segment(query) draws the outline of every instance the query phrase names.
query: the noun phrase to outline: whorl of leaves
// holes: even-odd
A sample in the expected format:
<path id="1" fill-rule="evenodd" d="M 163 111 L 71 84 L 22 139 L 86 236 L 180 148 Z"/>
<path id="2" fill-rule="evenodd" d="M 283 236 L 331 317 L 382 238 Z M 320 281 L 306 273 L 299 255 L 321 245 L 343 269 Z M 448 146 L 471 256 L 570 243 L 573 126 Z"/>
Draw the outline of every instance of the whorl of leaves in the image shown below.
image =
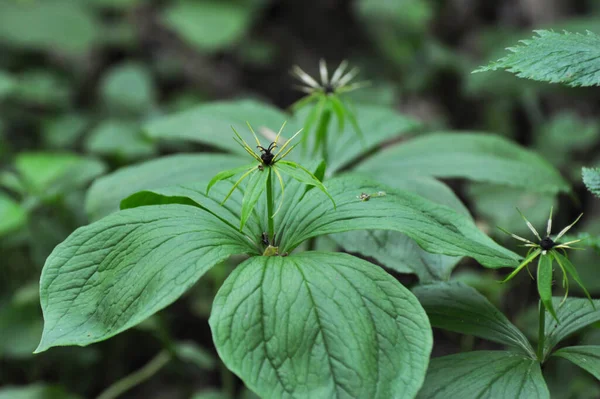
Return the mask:
<path id="1" fill-rule="evenodd" d="M 589 86 L 600 85 L 600 36 L 589 31 L 585 34 L 567 32 L 561 33 L 544 30 L 536 30 L 536 35 L 530 40 L 523 40 L 515 47 L 508 48 L 512 53 L 501 59 L 486 66 L 481 67 L 473 72 L 495 71 L 500 69 L 515 73 L 518 77 L 553 83 L 563 83 L 573 87 L 580 86 Z"/>

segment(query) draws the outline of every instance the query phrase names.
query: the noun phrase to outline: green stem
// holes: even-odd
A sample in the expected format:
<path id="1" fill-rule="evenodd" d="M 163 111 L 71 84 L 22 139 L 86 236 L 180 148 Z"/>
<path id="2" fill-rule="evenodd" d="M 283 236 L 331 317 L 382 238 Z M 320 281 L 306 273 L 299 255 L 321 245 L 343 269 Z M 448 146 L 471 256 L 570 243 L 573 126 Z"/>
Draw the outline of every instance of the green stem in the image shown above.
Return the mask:
<path id="1" fill-rule="evenodd" d="M 538 339 L 537 356 L 540 363 L 543 363 L 544 359 L 545 332 L 545 308 L 542 302 L 540 300 L 539 307 L 539 318 L 538 335 Z"/>
<path id="2" fill-rule="evenodd" d="M 267 195 L 267 205 L 268 229 L 269 241 L 274 247 L 274 222 L 273 218 L 274 208 L 273 192 L 272 187 L 272 176 L 271 169 L 269 166 L 268 170 L 269 176 L 268 176 L 266 189 Z"/>
<path id="3" fill-rule="evenodd" d="M 321 155 L 323 159 L 327 164 L 328 160 L 328 142 L 327 138 L 329 123 L 331 119 L 332 114 L 330 109 L 326 107 L 323 111 L 319 120 L 316 132 L 316 144 L 320 146 L 321 151 Z"/>
<path id="4" fill-rule="evenodd" d="M 166 365 L 172 358 L 168 351 L 163 350 L 145 365 L 140 369 L 132 373 L 113 384 L 100 394 L 96 399 L 114 399 L 150 378 Z"/>

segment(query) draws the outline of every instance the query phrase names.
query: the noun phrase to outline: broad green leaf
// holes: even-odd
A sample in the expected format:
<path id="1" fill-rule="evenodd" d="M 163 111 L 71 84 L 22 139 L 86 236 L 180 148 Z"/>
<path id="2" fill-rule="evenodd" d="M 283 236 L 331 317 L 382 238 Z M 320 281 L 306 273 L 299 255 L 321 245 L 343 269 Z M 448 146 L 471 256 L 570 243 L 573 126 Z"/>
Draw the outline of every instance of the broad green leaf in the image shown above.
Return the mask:
<path id="1" fill-rule="evenodd" d="M 275 223 L 277 235 L 281 240 L 280 247 L 285 251 L 290 251 L 307 239 L 321 235 L 357 230 L 391 230 L 405 234 L 414 240 L 426 251 L 453 256 L 471 256 L 487 267 L 515 267 L 518 263 L 518 255 L 501 247 L 481 232 L 467 216 L 459 214 L 450 208 L 437 204 L 415 194 L 394 189 L 356 175 L 350 175 L 326 181 L 326 186 L 338 208 L 335 212 L 330 202 L 323 201 L 322 194 L 312 190 L 306 193 L 300 202 L 298 196 L 286 196 L 286 214 L 279 216 Z M 366 201 L 356 198 L 362 193 L 376 193 L 384 190 L 387 195 Z"/>
<path id="2" fill-rule="evenodd" d="M 515 326 L 493 305 L 475 289 L 462 283 L 454 282 L 439 282 L 441 283 L 428 284 L 417 286 L 413 291 L 426 311 L 432 326 L 443 329 L 464 334 L 471 335 L 517 348 L 521 350 L 532 358 L 535 358 L 535 352 L 528 340 L 519 329 Z"/>
<path id="3" fill-rule="evenodd" d="M 45 197 L 67 192 L 72 189 L 85 185 L 105 171 L 105 165 L 96 159 L 83 157 L 75 154 L 67 153 L 51 153 L 38 152 L 34 153 L 19 153 L 15 161 L 15 167 L 21 178 L 26 188 L 33 194 Z"/>
<path id="4" fill-rule="evenodd" d="M 43 1 L 0 1 L 0 42 L 13 47 L 37 50 L 64 52 L 71 55 L 81 55 L 89 50 L 96 42 L 100 31 L 98 21 L 83 2 L 74 0 L 47 0 Z"/>
<path id="5" fill-rule="evenodd" d="M 323 184 L 308 170 L 302 166 L 298 164 L 284 160 L 277 162 L 276 168 L 293 179 L 305 185 L 313 186 L 317 188 L 331 199 L 331 200 L 335 208 L 335 203 L 333 199 Z"/>
<path id="6" fill-rule="evenodd" d="M 181 38 L 201 51 L 211 52 L 228 47 L 242 39 L 249 28 L 253 18 L 253 11 L 250 2 L 205 0 L 203 1 L 177 0 L 164 11 L 162 20 L 165 25 L 177 33 Z"/>
<path id="7" fill-rule="evenodd" d="M 512 399 L 518 398 L 537 399 L 549 399 L 550 395 L 538 362 L 521 354 L 501 351 L 477 351 L 441 357 L 432 359 L 423 388 L 419 393 L 418 398 L 438 398 L 442 399 L 455 398 L 477 398 Z"/>
<path id="8" fill-rule="evenodd" d="M 547 357 L 555 346 L 570 335 L 594 323 L 600 321 L 600 300 L 593 300 L 593 306 L 588 299 L 578 298 L 568 298 L 561 304 L 563 297 L 553 297 L 553 305 L 556 310 L 557 317 L 560 322 L 560 324 L 551 318 L 546 318 L 545 330 L 546 336 L 544 351 L 544 357 Z"/>
<path id="9" fill-rule="evenodd" d="M 559 321 L 553 306 L 552 299 L 553 263 L 553 256 L 551 252 L 540 255 L 538 263 L 537 278 L 537 284 L 539 296 L 542 303 L 545 308 L 552 316 L 557 321 Z"/>
<path id="10" fill-rule="evenodd" d="M 181 139 L 193 141 L 208 145 L 227 151 L 241 154 L 247 157 L 246 152 L 233 141 L 233 126 L 245 140 L 252 145 L 255 141 L 247 127 L 248 121 L 260 136 L 264 127 L 276 132 L 289 116 L 269 105 L 252 100 L 235 100 L 202 104 L 188 110 L 163 117 L 150 122 L 143 127 L 148 136 L 157 139 Z M 290 137 L 296 131 L 290 122 L 285 129 L 289 134 L 283 136 Z M 275 138 L 276 133 L 273 133 L 272 138 Z"/>
<path id="11" fill-rule="evenodd" d="M 181 154 L 164 157 L 122 168 L 115 172 L 97 179 L 88 191 L 86 199 L 86 211 L 91 220 L 96 220 L 118 210 L 121 200 L 138 191 L 195 182 L 207 182 L 221 170 L 235 167 L 248 162 L 242 158 L 230 155 L 208 154 Z"/>
<path id="12" fill-rule="evenodd" d="M 573 346 L 560 349 L 552 355 L 564 358 L 570 361 L 592 374 L 596 379 L 600 380 L 600 346 Z"/>
<path id="13" fill-rule="evenodd" d="M 511 54 L 486 66 L 480 68 L 474 72 L 494 71 L 499 69 L 515 73 L 518 77 L 553 83 L 562 83 L 572 86 L 592 86 L 600 84 L 600 49 L 600 36 L 589 31 L 585 34 L 567 32 L 561 33 L 544 30 L 536 30 L 536 36 L 529 40 L 522 40 L 520 44 L 509 49 Z"/>
<path id="14" fill-rule="evenodd" d="M 42 272 L 40 283 L 40 296 L 44 319 L 44 331 L 37 353 L 54 346 L 71 345 L 83 346 L 109 338 L 137 324 L 174 301 L 196 282 L 209 268 L 235 254 L 255 253 L 247 239 L 235 229 L 229 227 L 214 215 L 196 207 L 183 205 L 169 205 L 137 208 L 118 212 L 90 225 L 78 229 L 56 248 L 48 258 Z"/>
<path id="15" fill-rule="evenodd" d="M 0 237 L 12 231 L 17 230 L 25 225 L 27 218 L 27 214 L 25 209 L 15 201 L 0 191 Z"/>
<path id="16" fill-rule="evenodd" d="M 270 169 L 266 170 L 262 170 L 256 169 L 253 176 L 250 177 L 246 186 L 242 203 L 240 223 L 240 230 L 242 230 L 260 198 L 265 191 L 268 179 L 272 178 Z M 267 215 L 267 217 L 272 217 L 272 215 Z"/>
<path id="17" fill-rule="evenodd" d="M 147 67 L 141 64 L 131 63 L 123 63 L 111 68 L 103 78 L 100 84 L 100 93 L 102 100 L 111 112 L 122 114 L 125 113 L 141 113 L 148 112 L 155 104 L 157 95 L 152 76 Z"/>
<path id="18" fill-rule="evenodd" d="M 10 75 L 4 71 L 0 70 L 0 100 L 9 95 L 12 93 L 16 86 L 16 82 L 14 78 Z"/>
<path id="19" fill-rule="evenodd" d="M 9 386 L 0 388 L 0 399 L 77 399 L 79 396 L 67 393 L 62 387 L 39 384 L 33 384 L 26 386 Z"/>
<path id="20" fill-rule="evenodd" d="M 429 253 L 420 248 L 414 241 L 405 235 L 394 231 L 378 230 L 367 230 L 334 234 L 330 237 L 348 251 L 359 253 L 373 258 L 385 266 L 401 273 L 415 273 L 421 282 L 441 280 L 448 280 L 451 272 L 461 258 Z M 412 192 L 437 203 L 448 206 L 465 215 L 469 215 L 468 211 L 451 189 L 443 183 L 430 177 L 421 177 L 397 179 L 388 174 L 376 180 L 396 189 Z"/>
<path id="21" fill-rule="evenodd" d="M 138 123 L 130 121 L 113 119 L 104 121 L 91 131 L 85 142 L 86 152 L 101 156 L 113 156 L 125 160 L 137 159 L 151 156 L 156 152 L 155 147 L 151 141 L 147 138 L 142 136 Z"/>
<path id="22" fill-rule="evenodd" d="M 215 298 L 210 323 L 217 351 L 227 367 L 241 377 L 245 384 L 263 398 L 314 398 L 345 397 L 370 398 L 413 397 L 421 386 L 426 370 L 432 343 L 431 331 L 426 315 L 413 295 L 383 270 L 367 262 L 346 254 L 334 253 L 304 252 L 286 257 L 254 257 L 241 264 L 227 279 Z"/>
<path id="23" fill-rule="evenodd" d="M 525 188 L 533 192 L 555 193 L 571 191 L 569 185 L 561 176 L 558 171 L 540 156 L 498 136 L 480 133 L 463 133 L 441 132 L 418 137 L 402 144 L 391 147 L 368 159 L 358 167 L 359 171 L 367 173 L 376 180 L 378 176 L 390 174 L 398 178 L 405 176 L 432 176 L 440 178 L 464 178 L 475 181 Z"/>
<path id="24" fill-rule="evenodd" d="M 600 168 L 582 168 L 582 173 L 583 181 L 589 191 L 597 197 L 600 197 Z"/>

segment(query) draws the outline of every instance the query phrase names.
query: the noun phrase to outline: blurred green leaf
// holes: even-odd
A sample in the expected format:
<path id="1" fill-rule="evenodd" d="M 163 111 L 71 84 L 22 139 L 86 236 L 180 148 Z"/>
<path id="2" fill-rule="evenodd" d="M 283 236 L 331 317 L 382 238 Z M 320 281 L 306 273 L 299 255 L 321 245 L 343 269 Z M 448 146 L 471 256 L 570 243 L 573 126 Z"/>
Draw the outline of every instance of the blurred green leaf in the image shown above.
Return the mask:
<path id="1" fill-rule="evenodd" d="M 178 358 L 192 363 L 204 370 L 211 370 L 215 368 L 217 363 L 213 355 L 203 348 L 199 346 L 193 341 L 184 341 L 175 343 L 175 351 Z"/>
<path id="2" fill-rule="evenodd" d="M 552 165 L 538 155 L 496 135 L 477 133 L 463 133 L 441 132 L 421 136 L 403 144 L 390 147 L 360 164 L 358 170 L 368 174 L 376 179 L 378 175 L 392 174 L 397 177 L 406 176 L 432 176 L 440 178 L 465 178 L 470 180 L 523 188 L 536 192 L 549 193 L 570 192 L 569 184 Z"/>
<path id="3" fill-rule="evenodd" d="M 229 395 L 225 393 L 220 391 L 208 390 L 202 390 L 204 391 L 197 392 L 193 395 L 191 399 L 231 399 Z"/>
<path id="4" fill-rule="evenodd" d="M 0 192 L 0 237 L 12 231 L 17 230 L 25 225 L 27 217 L 26 211 L 23 207 L 6 195 Z"/>
<path id="5" fill-rule="evenodd" d="M 517 398 L 538 399 L 550 399 L 550 394 L 537 360 L 530 358 L 518 353 L 499 351 L 476 351 L 435 358 L 431 360 L 427 376 L 422 388 L 417 397 L 421 399 L 437 398 L 441 399 L 460 398 L 487 397 L 497 399 L 513 399 Z"/>
<path id="6" fill-rule="evenodd" d="M 118 210 L 121 200 L 139 191 L 203 181 L 207 183 L 218 172 L 245 164 L 247 160 L 241 157 L 230 155 L 208 154 L 181 154 L 164 157 L 122 168 L 117 171 L 96 180 L 88 191 L 86 198 L 86 212 L 91 220 L 96 220 Z"/>
<path id="7" fill-rule="evenodd" d="M 16 82 L 14 78 L 10 75 L 7 73 L 0 70 L 0 100 L 5 97 L 11 94 L 15 88 L 16 86 Z"/>
<path id="8" fill-rule="evenodd" d="M 230 0 L 204 0 L 200 1 L 184 0 L 176 0 L 164 10 L 162 18 L 164 24 L 179 34 L 181 38 L 201 51 L 212 52 L 228 47 L 240 40 L 250 27 L 254 11 L 249 2 Z"/>
<path id="9" fill-rule="evenodd" d="M 428 314 L 432 326 L 451 331 L 475 336 L 522 350 L 524 354 L 534 358 L 536 353 L 528 340 L 519 329 L 515 326 L 493 305 L 475 289 L 462 283 L 452 282 L 439 282 L 441 283 L 428 284 L 417 286 L 413 291 Z"/>
<path id="10" fill-rule="evenodd" d="M 86 0 L 92 5 L 112 9 L 125 10 L 141 4 L 143 4 L 144 0 Z"/>
<path id="11" fill-rule="evenodd" d="M 567 359 L 592 374 L 596 379 L 600 380 L 600 346 L 570 346 L 557 351 L 552 355 Z"/>
<path id="12" fill-rule="evenodd" d="M 111 112 L 116 114 L 131 113 L 141 113 L 148 112 L 155 104 L 157 95 L 152 76 L 149 70 L 143 64 L 131 63 L 125 63 L 112 67 L 103 78 L 100 85 L 101 98 Z"/>
<path id="13" fill-rule="evenodd" d="M 22 359 L 32 357 L 39 340 L 43 327 L 43 319 L 37 301 L 33 303 L 19 304 L 10 302 L 0 306 L 0 357 L 5 357 Z"/>
<path id="14" fill-rule="evenodd" d="M 43 138 L 46 145 L 50 148 L 62 150 L 75 147 L 78 140 L 83 134 L 90 123 L 89 119 L 83 115 L 75 113 L 65 113 L 45 122 L 43 133 Z"/>
<path id="15" fill-rule="evenodd" d="M 114 119 L 116 120 L 106 120 L 92 130 L 86 140 L 85 145 L 87 151 L 93 154 L 104 156 L 113 156 L 119 159 L 130 160 L 148 157 L 155 153 L 155 145 L 147 138 L 143 137 L 140 128 L 139 123 Z"/>
<path id="16" fill-rule="evenodd" d="M 0 42 L 14 47 L 27 49 L 60 52 L 75 55 L 80 55 L 88 51 L 98 39 L 99 25 L 95 17 L 82 1 L 74 0 L 44 0 L 12 1 L 6 0 L 0 2 Z"/>
<path id="17" fill-rule="evenodd" d="M 17 155 L 15 162 L 15 167 L 26 188 L 28 189 L 30 193 L 44 198 L 56 195 L 84 185 L 103 173 L 105 170 L 105 165 L 96 159 L 84 157 L 70 153 L 22 152 Z"/>
<path id="18" fill-rule="evenodd" d="M 25 103 L 38 106 L 44 106 L 52 108 L 63 108 L 70 103 L 72 94 L 71 89 L 67 80 L 50 70 L 37 69 L 27 71 L 18 75 L 18 83 L 13 95 L 18 100 Z"/>

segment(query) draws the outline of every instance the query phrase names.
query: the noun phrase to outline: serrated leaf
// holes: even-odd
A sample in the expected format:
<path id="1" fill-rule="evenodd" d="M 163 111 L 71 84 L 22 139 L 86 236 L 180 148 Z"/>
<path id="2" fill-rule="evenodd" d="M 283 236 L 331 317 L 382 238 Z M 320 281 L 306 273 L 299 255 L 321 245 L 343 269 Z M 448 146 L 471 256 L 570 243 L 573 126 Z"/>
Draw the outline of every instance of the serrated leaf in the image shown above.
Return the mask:
<path id="1" fill-rule="evenodd" d="M 40 283 L 40 297 L 44 318 L 44 331 L 37 353 L 54 346 L 69 345 L 86 345 L 104 340 L 137 324 L 174 301 L 190 287 L 211 267 L 234 254 L 255 253 L 247 239 L 234 228 L 229 228 L 214 215 L 196 207 L 183 205 L 170 205 L 135 208 L 116 213 L 90 225 L 78 229 L 56 248 L 48 258 L 42 272 Z"/>
<path id="2" fill-rule="evenodd" d="M 498 136 L 481 133 L 463 133 L 441 132 L 418 137 L 409 141 L 389 148 L 361 163 L 357 170 L 368 174 L 375 179 L 383 175 L 390 174 L 398 178 L 405 176 L 431 176 L 441 178 L 463 178 L 480 182 L 485 182 L 523 188 L 533 192 L 556 193 L 570 191 L 570 186 L 554 167 L 538 155 Z"/>
<path id="3" fill-rule="evenodd" d="M 588 299 L 578 298 L 568 298 L 561 304 L 563 298 L 559 297 L 553 297 L 553 303 L 560 325 L 556 321 L 550 318 L 546 318 L 545 329 L 546 337 L 544 349 L 544 357 L 548 356 L 553 348 L 564 339 L 568 337 L 572 334 L 594 323 L 600 321 L 600 300 L 593 300 L 594 307 Z"/>
<path id="4" fill-rule="evenodd" d="M 414 396 L 421 385 L 426 370 L 432 343 L 431 331 L 425 314 L 414 296 L 380 268 L 347 254 L 305 252 L 285 257 L 254 257 L 241 264 L 228 278 L 217 294 L 210 320 L 214 341 L 220 356 L 228 367 L 242 378 L 247 386 L 264 398 L 313 397 L 333 397 L 382 398 Z"/>
<path id="5" fill-rule="evenodd" d="M 559 321 L 552 302 L 552 292 L 553 270 L 552 264 L 553 262 L 553 256 L 551 252 L 540 255 L 538 263 L 537 278 L 538 293 L 545 309 L 549 312 L 556 321 Z"/>
<path id="6" fill-rule="evenodd" d="M 0 237 L 6 234 L 19 229 L 25 225 L 27 218 L 27 214 L 25 209 L 15 201 L 1 192 L 0 193 Z"/>
<path id="7" fill-rule="evenodd" d="M 419 393 L 418 398 L 438 398 L 442 399 L 453 398 L 464 398 L 485 397 L 497 399 L 512 399 L 517 398 L 540 399 L 550 399 L 550 393 L 542 375 L 539 363 L 535 360 L 516 353 L 500 351 L 475 351 L 436 358 L 432 359 L 423 388 Z"/>
<path id="8" fill-rule="evenodd" d="M 596 379 L 600 380 L 600 346 L 576 346 L 566 347 L 557 351 L 552 355 L 567 359 L 588 372 L 593 375 Z"/>
<path id="9" fill-rule="evenodd" d="M 600 197 L 600 168 L 582 168 L 582 173 L 583 181 L 589 191 L 597 197 Z"/>
<path id="10" fill-rule="evenodd" d="M 589 31 L 585 34 L 566 32 L 560 33 L 544 30 L 536 30 L 536 36 L 529 40 L 522 40 L 520 45 L 508 49 L 513 53 L 484 67 L 479 68 L 474 72 L 494 71 L 500 69 L 504 69 L 516 74 L 518 77 L 553 83 L 562 83 L 572 86 L 592 86 L 600 84 L 600 49 L 600 36 Z"/>
<path id="11" fill-rule="evenodd" d="M 515 326 L 493 305 L 475 289 L 462 283 L 454 282 L 439 282 L 441 283 L 428 284 L 417 286 L 413 291 L 428 314 L 432 326 L 451 331 L 474 336 L 520 349 L 531 358 L 535 360 L 535 352 L 528 340 L 520 330 Z"/>
<path id="12" fill-rule="evenodd" d="M 480 231 L 468 217 L 457 213 L 453 210 L 425 199 L 415 194 L 394 189 L 356 175 L 348 175 L 343 177 L 335 178 L 326 181 L 326 188 L 337 204 L 337 210 L 333 211 L 331 203 L 323 201 L 321 195 L 313 190 L 306 193 L 300 202 L 298 197 L 286 196 L 291 202 L 287 208 L 286 214 L 274 222 L 280 239 L 280 250 L 290 251 L 307 239 L 321 235 L 357 230 L 391 230 L 405 234 L 414 240 L 426 251 L 453 256 L 471 256 L 487 267 L 515 267 L 519 256 L 501 247 Z M 361 193 L 375 193 L 385 191 L 387 195 L 364 201 L 357 198 Z"/>
<path id="13" fill-rule="evenodd" d="M 448 280 L 453 269 L 461 258 L 429 253 L 420 248 L 414 241 L 405 235 L 394 231 L 376 230 L 368 230 L 334 234 L 330 236 L 337 243 L 348 251 L 362 254 L 373 258 L 385 266 L 400 273 L 415 273 L 421 282 Z M 468 216 L 469 212 L 450 188 L 438 180 L 428 177 L 403 178 L 398 179 L 390 175 L 378 176 L 377 181 L 396 189 L 409 191 L 435 202 L 452 208 Z"/>
<path id="14" fill-rule="evenodd" d="M 85 208 L 89 218 L 93 220 L 97 220 L 109 214 L 118 210 L 121 200 L 138 191 L 195 182 L 207 182 L 221 170 L 235 167 L 248 162 L 243 158 L 230 155 L 208 154 L 180 154 L 164 157 L 122 168 L 95 181 L 87 192 Z"/>

